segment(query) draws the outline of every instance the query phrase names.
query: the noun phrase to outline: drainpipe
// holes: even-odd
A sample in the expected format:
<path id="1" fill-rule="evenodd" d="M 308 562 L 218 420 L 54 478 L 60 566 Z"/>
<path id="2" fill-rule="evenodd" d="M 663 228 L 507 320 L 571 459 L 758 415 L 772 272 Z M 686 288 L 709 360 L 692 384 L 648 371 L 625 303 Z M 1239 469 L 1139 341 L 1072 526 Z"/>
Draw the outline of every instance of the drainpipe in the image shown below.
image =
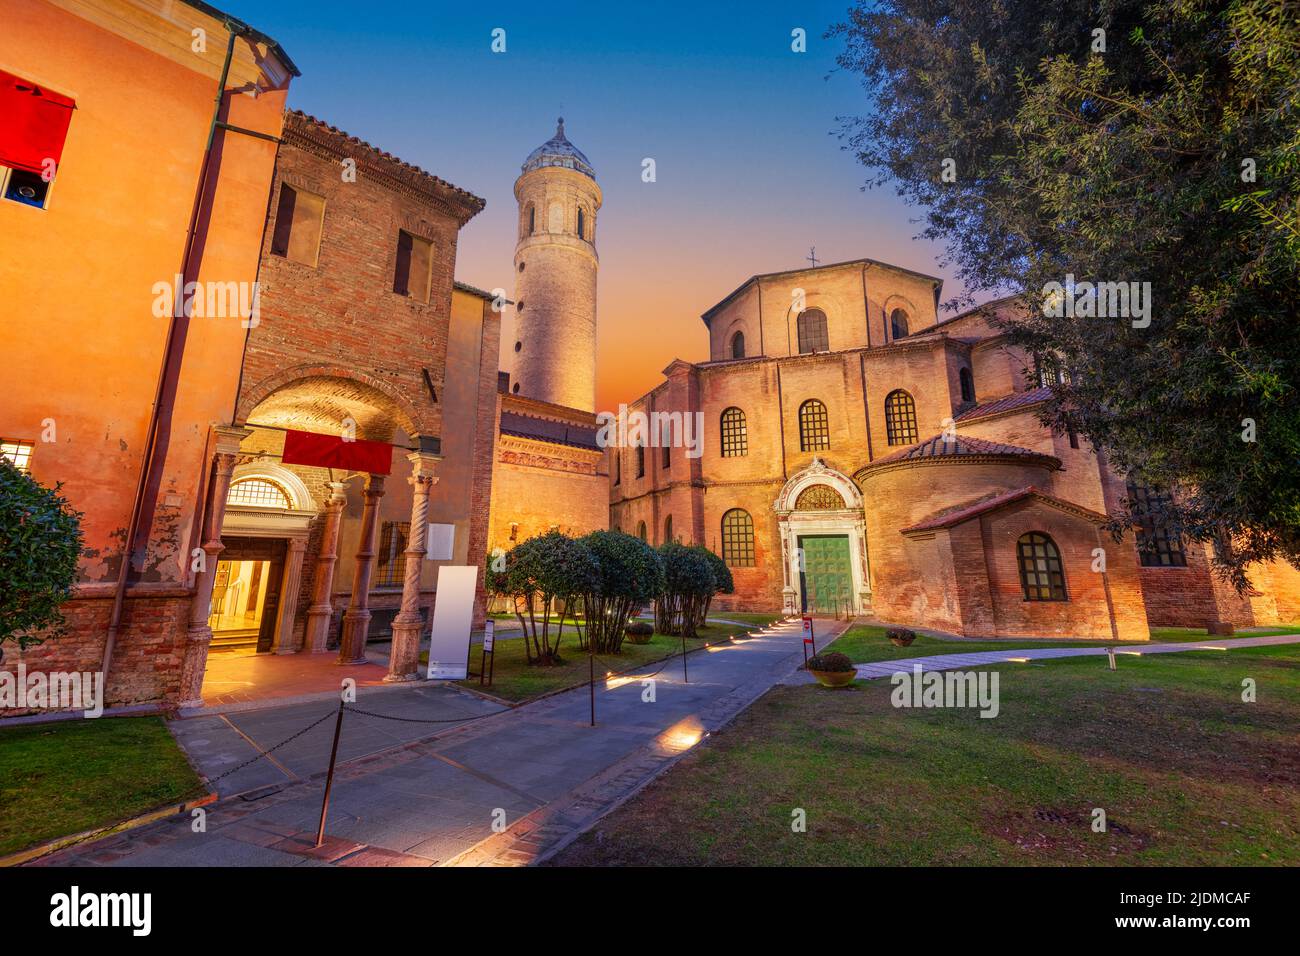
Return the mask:
<path id="1" fill-rule="evenodd" d="M 160 480 L 158 472 L 165 455 L 158 455 L 158 437 L 163 426 L 169 427 L 175 400 L 188 323 L 183 307 L 178 318 L 174 303 L 146 435 L 146 441 L 131 514 L 124 543 L 124 552 L 115 587 L 114 600 L 107 631 L 101 670 L 106 688 L 117 635 L 120 627 L 125 595 L 147 493 L 151 486 L 155 489 Z M 214 107 L 207 138 L 199 181 L 195 194 L 180 272 L 184 284 L 190 268 L 204 193 L 209 180 L 212 150 L 237 36 L 247 33 L 249 27 L 226 19 L 224 24 L 229 34 L 221 75 L 214 99 Z"/>

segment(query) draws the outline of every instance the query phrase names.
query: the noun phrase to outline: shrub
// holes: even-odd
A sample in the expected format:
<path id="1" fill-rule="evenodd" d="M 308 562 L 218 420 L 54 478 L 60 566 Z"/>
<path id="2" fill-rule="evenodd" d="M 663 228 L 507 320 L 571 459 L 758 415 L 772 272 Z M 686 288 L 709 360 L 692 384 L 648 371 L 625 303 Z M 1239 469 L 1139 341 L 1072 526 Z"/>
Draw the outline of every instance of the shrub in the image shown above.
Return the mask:
<path id="1" fill-rule="evenodd" d="M 663 569 L 653 548 L 639 538 L 617 531 L 595 531 L 580 540 L 595 560 L 596 572 L 591 583 L 580 595 L 584 605 L 589 646 L 596 653 L 616 653 L 620 651 L 625 634 L 626 623 L 637 609 L 660 594 L 663 588 Z"/>
<path id="2" fill-rule="evenodd" d="M 81 515 L 60 495 L 61 484 L 50 490 L 19 470 L 6 458 L 0 455 L 0 658 L 6 642 L 16 642 L 21 649 L 62 633 L 63 618 L 59 607 L 71 594 L 82 549 Z"/>
<path id="3" fill-rule="evenodd" d="M 906 646 L 911 644 L 916 639 L 916 633 L 910 629 L 899 627 L 889 627 L 886 632 L 886 636 L 892 642 Z"/>
<path id="4" fill-rule="evenodd" d="M 712 596 L 718 583 L 705 549 L 671 542 L 659 547 L 658 552 L 664 571 L 663 592 L 655 599 L 656 626 L 661 633 L 693 637 L 700 622 L 700 613 Z"/>
<path id="5" fill-rule="evenodd" d="M 734 592 L 734 580 L 730 570 L 722 558 L 710 550 L 698 545 L 697 549 L 708 562 L 714 574 L 714 589 L 702 603 L 698 611 L 696 627 L 704 627 L 710 609 L 714 594 L 719 593 L 729 594 Z"/>
<path id="6" fill-rule="evenodd" d="M 838 652 L 830 652 L 815 655 L 807 661 L 807 669 L 811 671 L 838 672 L 846 672 L 856 670 L 851 660 L 846 654 Z"/>
<path id="7" fill-rule="evenodd" d="M 564 627 L 563 615 L 559 615 L 558 630 L 552 643 L 550 630 L 554 604 L 558 600 L 567 607 L 572 605 L 575 595 L 591 590 L 598 578 L 598 567 L 595 559 L 583 543 L 556 530 L 521 542 L 505 555 L 505 570 L 493 576 L 492 587 L 502 588 L 513 600 L 515 613 L 523 628 L 528 662 L 547 665 L 563 663 L 558 655 Z"/>
<path id="8" fill-rule="evenodd" d="M 653 625 L 647 622 L 636 621 L 627 623 L 625 630 L 626 635 L 651 636 L 654 632 Z"/>

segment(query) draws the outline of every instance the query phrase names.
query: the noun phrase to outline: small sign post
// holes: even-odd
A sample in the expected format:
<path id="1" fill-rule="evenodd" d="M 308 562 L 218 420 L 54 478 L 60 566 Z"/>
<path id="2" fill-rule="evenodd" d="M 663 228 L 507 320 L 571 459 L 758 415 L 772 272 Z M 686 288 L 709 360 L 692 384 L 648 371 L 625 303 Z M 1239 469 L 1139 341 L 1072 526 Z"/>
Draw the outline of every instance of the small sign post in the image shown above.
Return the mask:
<path id="1" fill-rule="evenodd" d="M 816 656 L 815 638 L 812 615 L 802 615 L 803 640 L 804 662 L 806 666 L 808 659 L 808 647 L 811 646 L 813 655 Z"/>
<path id="2" fill-rule="evenodd" d="M 481 652 L 480 676 L 480 686 L 484 684 L 485 674 L 487 686 L 491 686 L 494 672 L 494 632 L 495 622 L 490 618 L 486 620 Z"/>

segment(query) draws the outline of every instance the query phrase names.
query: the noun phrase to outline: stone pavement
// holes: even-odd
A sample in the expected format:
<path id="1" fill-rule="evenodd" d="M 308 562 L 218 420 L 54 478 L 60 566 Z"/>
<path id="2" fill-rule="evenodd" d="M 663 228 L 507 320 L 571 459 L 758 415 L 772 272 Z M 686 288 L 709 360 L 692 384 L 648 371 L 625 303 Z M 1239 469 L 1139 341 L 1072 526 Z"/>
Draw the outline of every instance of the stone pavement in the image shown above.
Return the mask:
<path id="1" fill-rule="evenodd" d="M 920 665 L 923 671 L 942 670 L 984 666 L 1001 663 L 1083 656 L 1104 656 L 1108 652 L 1105 647 L 1065 647 L 978 652 L 927 656 L 856 665 L 858 677 L 864 679 L 888 677 L 900 671 L 912 672 L 914 665 Z M 1236 648 L 1300 643 L 1300 633 L 1244 638 L 1210 638 L 1204 641 L 1165 643 L 1129 643 L 1116 646 L 1115 652 L 1118 657 L 1191 651 L 1228 650 Z M 803 670 L 788 675 L 784 682 L 788 684 L 809 683 L 816 679 Z"/>
<path id="2" fill-rule="evenodd" d="M 755 636 L 687 655 L 688 682 L 683 681 L 681 657 L 650 665 L 596 686 L 597 727 L 589 726 L 591 703 L 585 686 L 511 709 L 444 684 L 358 691 L 357 712 L 346 713 L 324 847 L 313 847 L 337 705 L 318 701 L 271 709 L 200 717 L 171 724 L 178 738 L 207 778 L 229 773 L 216 784 L 222 799 L 205 808 L 205 832 L 194 832 L 190 817 L 175 817 L 43 857 L 33 865 L 95 865 L 223 866 L 521 864 L 552 854 L 802 663 L 802 637 L 797 621 L 764 630 Z M 819 644 L 836 637 L 848 622 L 818 621 Z M 239 765 L 319 720 L 312 729 L 245 767 Z M 362 710 L 406 719 L 451 721 L 445 725 L 388 720 L 361 714 Z M 653 677 L 653 701 L 648 701 L 643 677 Z"/>

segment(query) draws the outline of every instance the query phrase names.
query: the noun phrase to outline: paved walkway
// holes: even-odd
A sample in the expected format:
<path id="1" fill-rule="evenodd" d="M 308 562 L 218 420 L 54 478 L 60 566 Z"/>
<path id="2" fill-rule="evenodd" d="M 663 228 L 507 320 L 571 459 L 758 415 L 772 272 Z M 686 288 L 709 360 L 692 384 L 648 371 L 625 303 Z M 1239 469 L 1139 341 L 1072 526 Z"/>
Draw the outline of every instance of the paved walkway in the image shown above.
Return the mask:
<path id="1" fill-rule="evenodd" d="M 219 866 L 519 864 L 553 853 L 794 670 L 802 661 L 802 637 L 797 621 L 768 628 L 752 638 L 692 653 L 687 658 L 688 682 L 683 681 L 681 657 L 648 666 L 596 687 L 597 727 L 590 727 L 590 699 L 585 686 L 510 710 L 444 683 L 386 689 L 359 687 L 357 709 L 346 716 L 324 848 L 313 848 L 337 704 L 317 701 L 261 710 L 203 716 L 172 723 L 174 732 L 202 773 L 215 783 L 222 799 L 206 808 L 206 832 L 194 833 L 190 817 L 175 817 L 45 857 L 35 865 L 108 865 Z M 819 643 L 836 637 L 846 622 L 818 621 Z M 391 720 L 360 714 L 361 710 L 405 719 Z M 654 678 L 652 701 L 642 676 Z M 311 726 L 282 746 L 274 746 Z"/>
<path id="2" fill-rule="evenodd" d="M 1002 663 L 1084 656 L 1103 656 L 1108 653 L 1105 647 L 1078 647 L 1074 648 L 1044 648 L 937 655 L 855 665 L 858 677 L 864 679 L 888 677 L 900 671 L 911 672 L 916 664 L 924 671 L 956 669 Z M 1222 651 L 1236 648 L 1300 643 L 1300 633 L 1246 638 L 1208 639 L 1204 641 L 1161 643 L 1135 643 L 1115 648 L 1117 656 L 1147 655 L 1188 651 Z M 785 683 L 809 683 L 816 679 L 804 671 L 798 671 L 787 678 Z"/>

